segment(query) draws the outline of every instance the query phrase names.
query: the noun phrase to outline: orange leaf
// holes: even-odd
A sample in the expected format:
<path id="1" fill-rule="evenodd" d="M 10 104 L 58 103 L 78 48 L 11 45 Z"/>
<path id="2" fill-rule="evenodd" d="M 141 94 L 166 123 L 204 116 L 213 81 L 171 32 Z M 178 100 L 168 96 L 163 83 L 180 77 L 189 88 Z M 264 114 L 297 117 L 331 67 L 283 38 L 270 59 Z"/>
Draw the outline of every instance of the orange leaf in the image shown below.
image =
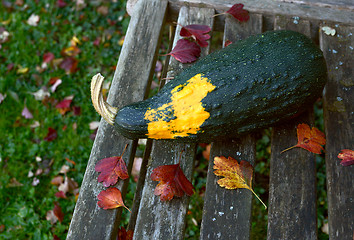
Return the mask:
<path id="1" fill-rule="evenodd" d="M 98 176 L 98 182 L 103 182 L 103 186 L 108 187 L 117 183 L 118 179 L 119 178 L 124 179 L 123 180 L 128 178 L 129 177 L 127 168 L 125 163 L 122 157 L 126 149 L 127 145 L 126 145 L 121 156 L 118 156 L 106 158 L 103 159 L 98 162 L 97 163 L 95 167 L 95 171 L 100 172 L 102 173 Z"/>
<path id="2" fill-rule="evenodd" d="M 214 160 L 214 170 L 215 168 L 214 175 L 225 177 L 218 180 L 217 182 L 220 187 L 225 187 L 226 189 L 230 189 L 245 188 L 250 190 L 260 201 L 263 205 L 267 208 L 265 204 L 261 200 L 255 193 L 252 188 L 252 181 L 253 169 L 252 165 L 248 162 L 243 160 L 242 159 L 239 165 L 238 161 L 230 157 L 227 158 L 223 156 L 219 157 L 215 157 Z"/>
<path id="3" fill-rule="evenodd" d="M 99 201 L 97 202 L 98 206 L 104 209 L 112 209 L 120 207 L 124 207 L 125 208 L 130 212 L 131 212 L 129 208 L 128 208 L 124 205 L 122 197 L 121 192 L 120 190 L 114 187 L 110 188 L 106 189 L 108 190 L 102 190 L 97 197 Z"/>
<path id="4" fill-rule="evenodd" d="M 123 227 L 121 227 L 118 233 L 118 239 L 116 240 L 131 240 L 133 239 L 133 235 L 134 231 L 132 230 L 125 231 L 127 230 Z"/>
<path id="5" fill-rule="evenodd" d="M 181 197 L 186 193 L 189 197 L 194 193 L 193 186 L 189 180 L 187 179 L 182 170 L 179 163 L 172 165 L 166 165 L 160 166 L 154 169 L 151 175 L 151 179 L 154 181 L 161 181 L 156 187 L 154 193 L 156 196 L 160 195 L 160 200 L 162 201 L 171 200 L 174 196 Z"/>
<path id="6" fill-rule="evenodd" d="M 325 145 L 326 143 L 325 135 L 321 131 L 314 127 L 311 129 L 309 125 L 305 124 L 298 124 L 297 129 L 298 143 L 295 145 L 282 151 L 281 153 L 296 147 L 300 147 L 309 151 L 317 154 L 321 154 L 321 152 L 323 149 L 322 145 Z"/>
<path id="7" fill-rule="evenodd" d="M 354 164 L 354 151 L 349 149 L 344 149 L 340 151 L 342 152 L 338 154 L 338 158 L 342 159 L 341 163 L 340 164 L 344 166 L 348 166 Z"/>

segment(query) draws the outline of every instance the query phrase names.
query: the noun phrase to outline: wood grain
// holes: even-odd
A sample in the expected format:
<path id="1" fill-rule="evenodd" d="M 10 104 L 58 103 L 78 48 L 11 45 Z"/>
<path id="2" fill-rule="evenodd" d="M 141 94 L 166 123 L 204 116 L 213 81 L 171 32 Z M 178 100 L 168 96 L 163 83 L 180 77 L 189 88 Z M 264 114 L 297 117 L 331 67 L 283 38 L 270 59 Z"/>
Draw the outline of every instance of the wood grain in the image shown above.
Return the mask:
<path id="1" fill-rule="evenodd" d="M 252 134 L 242 138 L 223 141 L 212 142 L 207 178 L 206 188 L 201 229 L 201 239 L 249 239 L 250 235 L 251 220 L 252 196 L 251 190 L 243 189 L 230 190 L 220 187 L 217 183 L 219 177 L 215 176 L 213 168 L 214 164 L 213 161 L 215 156 L 223 156 L 227 157 L 231 156 L 239 161 L 244 160 L 249 161 L 253 166 L 255 163 L 255 139 Z M 262 16 L 255 13 L 247 23 L 240 23 L 231 17 L 226 19 L 224 37 L 224 41 L 229 40 L 232 42 L 245 38 L 253 34 L 262 32 Z"/>
<path id="2" fill-rule="evenodd" d="M 186 216 L 189 199 L 189 197 L 185 196 L 181 198 L 176 198 L 167 202 L 161 202 L 159 196 L 155 196 L 153 192 L 158 182 L 153 182 L 150 178 L 153 169 L 162 165 L 177 164 L 180 158 L 182 168 L 187 178 L 191 179 L 195 156 L 196 144 L 192 144 L 176 143 L 172 141 L 156 140 L 153 144 L 151 160 L 148 167 L 138 215 L 134 235 L 134 239 L 184 239 L 184 233 Z M 215 12 L 211 9 L 182 7 L 180 12 L 174 40 L 174 46 L 180 38 L 179 33 L 181 26 L 192 24 L 204 24 L 213 28 L 213 20 L 212 16 Z M 181 64 L 171 57 L 167 78 L 172 77 L 179 73 L 184 68 L 190 64 Z M 206 55 L 210 48 L 202 48 L 202 55 Z"/>
<path id="3" fill-rule="evenodd" d="M 155 63 L 154 54 L 159 46 L 159 39 L 162 25 L 167 7 L 167 1 L 152 0 L 150 1 L 141 1 L 137 8 L 140 12 L 149 13 L 149 20 L 142 14 L 136 14 L 131 20 L 112 84 L 108 98 L 109 103 L 119 108 L 127 104 L 143 99 Z M 113 127 L 108 124 L 104 121 L 101 122 L 88 163 L 78 199 L 68 233 L 67 239 L 115 239 L 116 237 L 121 209 L 109 210 L 103 210 L 97 206 L 97 196 L 103 188 L 102 184 L 97 182 L 98 173 L 94 170 L 97 161 L 103 158 L 120 155 L 127 142 L 131 145 L 123 157 L 127 164 L 131 167 L 135 152 L 136 143 L 126 139 L 118 134 Z M 117 183 L 118 188 L 124 192 L 127 186 L 128 181 Z"/>
<path id="4" fill-rule="evenodd" d="M 342 149 L 349 149 L 354 150 L 354 82 L 353 78 L 354 72 L 354 59 L 353 55 L 354 51 L 354 26 L 349 27 L 333 24 L 323 26 L 329 26 L 336 30 L 336 34 L 333 36 L 325 34 L 322 30 L 320 33 L 320 43 L 326 59 L 328 68 L 328 82 L 325 88 L 324 99 L 324 117 L 325 131 L 327 140 L 326 147 L 327 194 L 328 198 L 328 210 L 329 238 L 337 240 L 344 239 L 352 239 L 354 231 L 354 165 L 345 167 L 339 164 L 341 160 L 336 157 Z"/>
<path id="5" fill-rule="evenodd" d="M 299 117 L 282 125 L 278 125 L 273 128 L 271 143 L 270 180 L 269 197 L 268 226 L 268 239 L 317 239 L 316 193 L 315 161 L 314 154 L 302 149 L 298 148 L 282 153 L 281 151 L 297 143 L 297 135 L 296 128 L 299 123 L 305 123 L 313 127 L 313 109 L 310 105 L 308 110 Z M 277 17 L 275 20 L 275 29 L 286 29 L 298 31 L 308 36 L 310 35 L 310 25 L 309 21 L 294 22 L 292 18 Z"/>

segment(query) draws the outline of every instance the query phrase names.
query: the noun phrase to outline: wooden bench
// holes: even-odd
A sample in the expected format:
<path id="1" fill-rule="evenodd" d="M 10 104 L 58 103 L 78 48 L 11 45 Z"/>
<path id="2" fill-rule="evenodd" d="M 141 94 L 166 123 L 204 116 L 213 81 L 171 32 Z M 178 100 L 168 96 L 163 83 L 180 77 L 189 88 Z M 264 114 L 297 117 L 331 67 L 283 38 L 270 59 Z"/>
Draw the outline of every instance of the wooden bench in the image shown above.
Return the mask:
<path id="1" fill-rule="evenodd" d="M 313 0 L 301 1 L 251 0 L 243 1 L 246 9 L 250 11 L 250 20 L 245 23 L 240 23 L 230 17 L 223 15 L 214 18 L 213 14 L 225 11 L 237 2 L 229 0 L 139 0 L 135 6 L 109 94 L 108 100 L 110 104 L 119 108 L 147 97 L 165 24 L 178 21 L 173 44 L 179 39 L 180 25 L 197 24 L 209 25 L 215 31 L 224 32 L 224 38 L 233 42 L 253 34 L 275 29 L 290 29 L 304 33 L 320 45 L 327 61 L 329 78 L 323 96 L 325 133 L 327 142 L 325 151 L 327 182 L 329 239 L 347 240 L 353 239 L 354 225 L 354 166 L 342 167 L 337 156 L 341 149 L 354 149 L 354 84 L 353 80 L 354 26 L 354 6 L 351 0 L 334 1 L 326 0 L 319 1 Z M 301 149 L 280 153 L 284 149 L 297 143 L 296 126 L 300 123 L 314 124 L 313 106 L 309 106 L 308 112 L 286 124 L 272 127 L 268 222 L 267 239 L 317 239 L 316 192 L 316 170 L 314 154 Z M 176 198 L 168 202 L 162 202 L 153 194 L 156 183 L 149 179 L 153 168 L 161 165 L 177 163 L 181 156 L 181 166 L 187 177 L 191 179 L 195 158 L 196 144 L 187 144 L 164 141 L 154 141 L 148 140 L 144 155 L 141 172 L 136 191 L 128 229 L 134 229 L 134 239 L 183 239 L 185 230 L 189 197 Z M 97 206 L 97 195 L 103 188 L 102 184 L 97 182 L 96 162 L 102 158 L 120 155 L 125 145 L 129 143 L 128 151 L 123 156 L 130 170 L 132 166 L 138 142 L 129 140 L 119 135 L 111 125 L 102 120 L 95 140 L 71 223 L 67 239 L 116 239 L 122 209 L 104 210 Z M 228 190 L 219 187 L 216 183 L 217 178 L 213 173 L 213 160 L 209 162 L 200 239 L 250 239 L 252 200 L 252 193 L 246 189 Z M 250 135 L 238 139 L 213 142 L 209 159 L 222 155 L 247 160 L 255 166 L 256 142 L 254 135 Z M 164 70 L 164 76 L 171 77 L 187 66 L 171 58 L 168 65 Z M 116 185 L 125 196 L 129 181 L 121 181 Z M 336 33 L 333 37 L 321 30 L 322 25 L 336 29 Z M 204 48 L 201 55 L 207 55 L 210 48 Z"/>

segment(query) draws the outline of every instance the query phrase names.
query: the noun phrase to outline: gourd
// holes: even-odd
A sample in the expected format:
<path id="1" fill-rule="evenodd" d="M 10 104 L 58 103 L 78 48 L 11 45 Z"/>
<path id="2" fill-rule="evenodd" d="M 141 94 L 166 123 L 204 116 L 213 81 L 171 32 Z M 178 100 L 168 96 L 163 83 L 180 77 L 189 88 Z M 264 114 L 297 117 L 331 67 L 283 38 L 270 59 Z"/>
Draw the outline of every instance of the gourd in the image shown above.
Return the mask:
<path id="1" fill-rule="evenodd" d="M 209 142 L 216 139 L 232 138 L 285 121 L 301 113 L 309 107 L 321 94 L 327 78 L 326 62 L 321 51 L 308 37 L 296 32 L 283 30 L 262 33 L 234 43 L 220 50 L 210 54 L 182 72 L 169 82 L 154 96 L 146 100 L 131 104 L 118 110 L 105 102 L 100 94 L 103 78 L 99 73 L 92 78 L 92 100 L 97 111 L 124 136 L 130 139 L 146 138 L 157 139 L 170 139 L 189 142 Z"/>

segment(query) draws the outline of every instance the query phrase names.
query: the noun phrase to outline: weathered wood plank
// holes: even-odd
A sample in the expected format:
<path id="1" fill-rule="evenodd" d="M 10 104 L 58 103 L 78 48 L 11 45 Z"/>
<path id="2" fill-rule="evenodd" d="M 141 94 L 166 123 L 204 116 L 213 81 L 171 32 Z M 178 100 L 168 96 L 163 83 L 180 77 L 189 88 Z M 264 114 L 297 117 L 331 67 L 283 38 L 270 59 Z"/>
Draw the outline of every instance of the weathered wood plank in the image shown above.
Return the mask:
<path id="1" fill-rule="evenodd" d="M 159 38 L 167 6 L 167 1 L 153 0 L 149 1 L 141 1 L 137 7 L 142 14 L 137 14 L 132 18 L 126 35 L 126 39 L 120 56 L 108 98 L 109 103 L 119 108 L 129 103 L 142 100 L 155 65 L 154 54 L 159 46 Z M 121 210 L 103 210 L 97 206 L 97 196 L 103 188 L 102 184 L 97 182 L 97 178 L 98 174 L 94 171 L 96 162 L 101 159 L 107 157 L 120 155 L 126 143 L 130 143 L 130 147 L 123 157 L 126 162 L 131 166 L 135 151 L 136 143 L 128 140 L 119 135 L 112 126 L 103 121 L 101 122 L 86 170 L 78 200 L 70 226 L 67 239 L 115 239 Z M 121 181 L 117 186 L 123 190 L 127 185 L 127 180 L 124 187 Z"/>
<path id="2" fill-rule="evenodd" d="M 221 187 L 216 183 L 219 177 L 215 176 L 213 168 L 214 164 L 214 156 L 223 156 L 227 157 L 231 156 L 239 161 L 244 160 L 249 161 L 253 166 L 255 162 L 255 140 L 252 134 L 239 139 L 235 139 L 224 141 L 218 141 L 212 143 L 209 165 L 208 169 L 207 180 L 203 212 L 203 218 L 201 228 L 201 239 L 250 239 L 252 197 L 252 193 L 246 189 L 229 190 Z M 257 14 L 253 14 L 248 22 L 244 23 L 240 23 L 232 18 L 226 18 L 224 37 L 224 41 L 229 40 L 232 42 L 245 38 L 253 34 L 262 32 L 262 16 Z"/>
<path id="3" fill-rule="evenodd" d="M 317 239 L 316 193 L 315 161 L 314 154 L 302 149 L 298 148 L 282 153 L 281 151 L 297 143 L 297 133 L 296 128 L 299 123 L 306 123 L 312 126 L 313 120 L 313 110 L 309 105 L 309 110 L 297 118 L 282 125 L 279 125 L 273 128 L 271 143 L 270 180 L 269 197 L 268 226 L 268 239 Z M 275 29 L 289 29 L 301 32 L 308 36 L 310 35 L 310 23 L 307 21 L 294 22 L 294 19 L 285 19 L 282 17 L 275 18 Z"/>
<path id="4" fill-rule="evenodd" d="M 337 158 L 338 153 L 343 149 L 350 149 L 354 150 L 354 79 L 353 81 L 354 69 L 353 65 L 354 61 L 353 55 L 354 53 L 354 26 L 348 27 L 337 25 L 328 25 L 336 30 L 335 36 L 326 35 L 322 30 L 320 34 L 320 44 L 325 56 L 327 62 L 329 79 L 325 88 L 324 99 L 324 117 L 325 131 L 327 140 L 326 147 L 326 161 L 327 183 L 329 239 L 352 239 L 354 231 L 354 166 L 345 166 L 340 165 L 340 159 Z"/>
<path id="5" fill-rule="evenodd" d="M 189 201 L 189 197 L 185 196 L 181 198 L 174 199 L 168 202 L 161 202 L 159 196 L 155 196 L 153 192 L 158 182 L 153 182 L 150 178 L 153 169 L 159 166 L 178 163 L 181 158 L 181 166 L 187 178 L 191 179 L 194 162 L 196 146 L 195 144 L 176 143 L 172 141 L 168 141 L 159 140 L 153 142 L 152 157 L 147 170 L 145 185 L 143 191 L 135 230 L 134 235 L 134 239 L 184 239 L 185 217 Z M 213 20 L 212 16 L 215 12 L 211 9 L 182 7 L 180 13 L 174 44 L 180 39 L 179 33 L 181 25 L 196 24 L 204 24 L 213 27 Z M 174 76 L 188 65 L 182 64 L 171 58 L 169 68 L 168 77 Z M 204 47 L 202 55 L 206 55 L 209 49 Z"/>

